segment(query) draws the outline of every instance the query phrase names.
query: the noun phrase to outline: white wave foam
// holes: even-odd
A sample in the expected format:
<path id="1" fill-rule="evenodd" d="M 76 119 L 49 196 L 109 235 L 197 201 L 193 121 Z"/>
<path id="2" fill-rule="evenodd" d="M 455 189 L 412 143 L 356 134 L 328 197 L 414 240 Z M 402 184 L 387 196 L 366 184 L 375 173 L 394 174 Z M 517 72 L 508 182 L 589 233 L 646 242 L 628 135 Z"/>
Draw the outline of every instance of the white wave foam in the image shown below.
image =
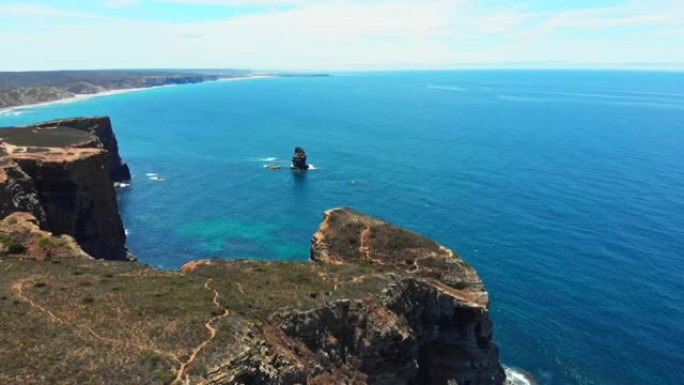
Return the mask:
<path id="1" fill-rule="evenodd" d="M 129 234 L 129 230 L 128 229 L 124 229 L 125 235 L 128 236 Z"/>
<path id="2" fill-rule="evenodd" d="M 154 181 L 163 181 L 164 179 L 165 178 L 156 173 L 146 173 L 147 178 Z"/>
<path id="3" fill-rule="evenodd" d="M 114 187 L 117 188 L 125 188 L 130 186 L 130 183 L 120 182 L 114 182 Z"/>
<path id="4" fill-rule="evenodd" d="M 277 157 L 264 157 L 266 158 L 261 158 L 260 161 L 268 162 L 272 162 L 278 159 Z"/>
<path id="5" fill-rule="evenodd" d="M 314 164 L 309 164 L 309 170 L 317 170 L 317 169 Z"/>
<path id="6" fill-rule="evenodd" d="M 6 109 L 8 110 L 4 110 L 0 111 L 0 116 L 18 116 L 22 115 L 26 113 L 26 111 L 17 109 Z"/>
<path id="7" fill-rule="evenodd" d="M 431 89 L 444 90 L 462 92 L 468 91 L 468 89 L 456 86 L 448 85 L 440 85 L 428 84 L 427 88 Z"/>
<path id="8" fill-rule="evenodd" d="M 507 385 L 536 385 L 536 381 L 527 377 L 525 374 L 513 368 L 507 367 L 504 366 L 504 370 L 506 375 L 506 381 Z"/>

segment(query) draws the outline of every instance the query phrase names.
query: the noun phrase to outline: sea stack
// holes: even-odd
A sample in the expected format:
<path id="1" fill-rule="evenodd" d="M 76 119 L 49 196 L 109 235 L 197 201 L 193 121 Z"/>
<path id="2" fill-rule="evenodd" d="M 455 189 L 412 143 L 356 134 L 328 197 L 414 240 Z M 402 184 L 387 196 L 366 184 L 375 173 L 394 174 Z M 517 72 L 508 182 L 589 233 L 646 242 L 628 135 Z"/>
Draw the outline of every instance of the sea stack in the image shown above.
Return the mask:
<path id="1" fill-rule="evenodd" d="M 308 170 L 309 166 L 307 163 L 307 157 L 305 152 L 302 147 L 296 147 L 294 154 L 292 158 L 292 164 L 290 168 L 293 170 Z"/>

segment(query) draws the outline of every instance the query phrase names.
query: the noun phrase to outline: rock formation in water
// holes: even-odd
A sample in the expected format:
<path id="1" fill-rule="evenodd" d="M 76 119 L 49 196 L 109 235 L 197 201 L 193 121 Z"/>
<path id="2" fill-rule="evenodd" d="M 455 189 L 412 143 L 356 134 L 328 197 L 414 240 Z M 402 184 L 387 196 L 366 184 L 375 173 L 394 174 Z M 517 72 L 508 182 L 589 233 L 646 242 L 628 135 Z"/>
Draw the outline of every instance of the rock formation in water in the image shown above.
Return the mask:
<path id="1" fill-rule="evenodd" d="M 130 178 L 128 168 L 119 156 L 116 142 L 108 118 L 82 118 L 43 123 L 36 125 L 0 129 L 0 214 L 7 215 L 15 211 L 31 212 L 43 229 L 58 234 L 68 234 L 74 237 L 86 252 L 98 258 L 124 261 L 129 256 L 125 247 L 125 236 L 112 183 L 112 176 L 119 178 Z"/>
<path id="2" fill-rule="evenodd" d="M 309 166 L 307 163 L 307 157 L 304 149 L 300 147 L 296 147 L 292 158 L 292 162 L 291 169 L 296 170 L 308 170 Z"/>

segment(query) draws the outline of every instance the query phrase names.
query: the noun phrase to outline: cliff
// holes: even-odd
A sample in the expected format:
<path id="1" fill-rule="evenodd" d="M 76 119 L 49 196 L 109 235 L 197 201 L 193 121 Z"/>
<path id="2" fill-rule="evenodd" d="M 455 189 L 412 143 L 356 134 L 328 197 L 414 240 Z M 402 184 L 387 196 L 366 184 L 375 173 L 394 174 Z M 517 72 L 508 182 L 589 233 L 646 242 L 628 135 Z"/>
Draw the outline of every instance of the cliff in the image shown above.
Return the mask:
<path id="1" fill-rule="evenodd" d="M 488 296 L 476 272 L 450 250 L 426 238 L 347 208 L 328 210 L 320 227 L 312 238 L 311 257 L 319 273 L 333 280 L 332 291 L 345 287 L 346 295 L 329 299 L 309 308 L 302 307 L 275 312 L 261 329 L 263 340 L 234 361 L 214 372 L 208 383 L 291 384 L 301 383 L 322 384 L 470 384 L 502 384 L 506 376 L 498 362 L 498 351 L 492 340 L 492 326 L 488 316 Z M 353 274 L 345 278 L 333 275 L 329 269 L 334 266 L 333 270 L 366 267 L 372 271 Z M 321 296 L 334 296 L 333 292 L 324 292 Z"/>
<path id="2" fill-rule="evenodd" d="M 448 249 L 414 233 L 348 209 L 329 210 L 312 240 L 312 263 L 211 260 L 190 262 L 180 271 L 160 271 L 133 263 L 99 261 L 49 250 L 51 257 L 42 262 L 25 260 L 29 247 L 14 247 L 15 255 L 5 250 L 0 258 L 0 323 L 7 332 L 0 335 L 0 382 L 30 384 L 54 383 L 59 384 L 304 384 L 427 384 L 496 385 L 505 383 L 505 375 L 499 363 L 488 313 L 487 293 L 474 270 Z M 17 231 L 7 227 L 11 217 L 0 224 L 0 235 Z M 52 248 L 61 243 L 49 237 L 37 243 Z"/>
<path id="3" fill-rule="evenodd" d="M 501 385 L 507 383 L 492 337 L 488 295 L 478 274 L 453 251 L 420 235 L 345 207 L 327 210 L 310 243 L 310 263 L 237 260 L 206 260 L 189 262 L 179 271 L 156 270 L 133 262 L 99 261 L 91 257 L 121 260 L 126 259 L 125 238 L 111 178 L 121 161 L 108 118 L 81 118 L 0 130 L 0 250 L 0 384 L 86 384 L 327 385 L 338 384 L 361 385 Z"/>
<path id="4" fill-rule="evenodd" d="M 73 236 L 86 252 L 98 258 L 118 260 L 128 259 L 123 226 L 118 211 L 112 176 L 130 178 L 127 166 L 121 161 L 108 118 L 83 118 L 44 123 L 37 125 L 0 129 L 0 214 L 6 215 L 16 211 L 24 211 L 33 214 L 41 228 L 59 234 L 67 234 Z"/>

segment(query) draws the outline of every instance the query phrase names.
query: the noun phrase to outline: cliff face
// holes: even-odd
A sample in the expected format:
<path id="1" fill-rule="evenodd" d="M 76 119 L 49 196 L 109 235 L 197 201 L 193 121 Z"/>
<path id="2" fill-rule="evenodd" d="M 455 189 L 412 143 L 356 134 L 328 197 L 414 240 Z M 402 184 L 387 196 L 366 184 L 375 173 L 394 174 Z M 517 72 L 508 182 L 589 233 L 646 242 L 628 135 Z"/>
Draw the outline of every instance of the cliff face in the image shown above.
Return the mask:
<path id="1" fill-rule="evenodd" d="M 96 151 L 89 154 L 82 153 L 77 157 L 64 162 L 54 159 L 37 159 L 30 157 L 16 159 L 20 166 L 34 181 L 39 200 L 46 214 L 46 228 L 55 233 L 72 235 L 86 252 L 99 258 L 118 260 L 127 260 L 124 228 L 118 212 L 116 197 L 111 180 L 106 172 L 108 165 L 108 157 L 104 151 Z"/>
<path id="2" fill-rule="evenodd" d="M 108 118 L 85 119 L 52 122 L 33 126 L 0 129 L 0 150 L 3 174 L 0 180 L 0 210 L 4 215 L 16 211 L 24 211 L 33 214 L 42 228 L 58 234 L 68 234 L 74 237 L 88 253 L 98 258 L 118 260 L 127 260 L 124 229 L 119 214 L 111 177 L 115 173 L 121 174 L 123 169 L 127 171 L 118 154 L 107 151 L 107 147 L 113 151 L 117 149 Z"/>
<path id="3" fill-rule="evenodd" d="M 12 213 L 21 211 L 31 213 L 42 227 L 47 227 L 47 218 L 44 210 L 41 204 L 33 179 L 21 169 L 16 162 L 8 158 L 3 154 L 0 160 L 0 216 L 4 218 Z"/>

